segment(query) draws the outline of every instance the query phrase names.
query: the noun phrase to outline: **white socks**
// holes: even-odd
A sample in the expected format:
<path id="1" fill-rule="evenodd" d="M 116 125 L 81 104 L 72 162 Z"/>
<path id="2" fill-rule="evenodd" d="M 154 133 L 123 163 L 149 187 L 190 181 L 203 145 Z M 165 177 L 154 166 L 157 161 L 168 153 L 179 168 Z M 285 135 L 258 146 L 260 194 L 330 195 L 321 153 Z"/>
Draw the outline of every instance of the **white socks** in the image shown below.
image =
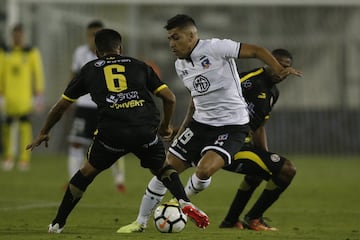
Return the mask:
<path id="1" fill-rule="evenodd" d="M 81 167 L 83 163 L 85 156 L 84 148 L 81 147 L 77 148 L 70 146 L 69 149 L 68 164 L 68 168 L 69 178 L 71 178 Z"/>
<path id="2" fill-rule="evenodd" d="M 147 223 L 150 218 L 153 211 L 158 205 L 162 200 L 167 190 L 167 189 L 160 180 L 159 181 L 155 175 L 149 183 L 145 192 L 142 199 L 137 219 L 137 222 L 145 228 L 147 225 Z M 211 182 L 211 178 L 204 180 L 199 179 L 194 173 L 190 178 L 185 188 L 185 191 L 188 197 L 189 196 L 196 194 L 205 189 L 209 186 Z"/>
<path id="3" fill-rule="evenodd" d="M 154 176 L 149 183 L 145 192 L 142 199 L 137 220 L 137 222 L 143 226 L 145 228 L 146 228 L 148 220 L 149 220 L 154 209 L 156 208 L 163 198 L 167 190 L 167 189 L 160 180 L 158 180 L 156 176 Z"/>
<path id="4" fill-rule="evenodd" d="M 210 185 L 211 181 L 211 177 L 205 180 L 203 180 L 199 179 L 196 175 L 196 173 L 194 173 L 189 179 L 185 187 L 185 191 L 187 196 L 190 197 L 193 195 L 194 195 L 205 189 Z"/>
<path id="5" fill-rule="evenodd" d="M 115 185 L 120 184 L 124 184 L 125 180 L 125 163 L 126 155 L 118 159 L 118 161 L 114 163 L 111 167 L 111 169 L 114 180 Z"/>

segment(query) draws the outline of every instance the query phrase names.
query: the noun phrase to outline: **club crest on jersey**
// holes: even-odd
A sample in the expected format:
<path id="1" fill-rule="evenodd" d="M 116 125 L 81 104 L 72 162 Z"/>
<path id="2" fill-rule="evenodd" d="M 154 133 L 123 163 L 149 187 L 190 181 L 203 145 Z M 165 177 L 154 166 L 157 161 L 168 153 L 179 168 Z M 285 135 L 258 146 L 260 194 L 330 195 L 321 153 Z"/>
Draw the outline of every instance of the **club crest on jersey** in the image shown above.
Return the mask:
<path id="1" fill-rule="evenodd" d="M 281 158 L 280 157 L 280 156 L 276 154 L 272 154 L 270 157 L 271 161 L 275 162 L 279 162 Z"/>
<path id="2" fill-rule="evenodd" d="M 216 141 L 215 140 L 215 145 L 223 146 L 224 142 L 224 141 L 228 139 L 228 133 L 220 135 L 219 135 Z"/>
<path id="3" fill-rule="evenodd" d="M 96 66 L 94 67 L 100 67 L 104 65 L 106 63 L 105 60 L 99 60 L 97 61 L 96 61 L 94 65 Z"/>
<path id="4" fill-rule="evenodd" d="M 203 56 L 201 57 L 200 58 L 201 64 L 203 68 L 204 69 L 208 69 L 211 65 L 211 64 L 207 56 Z"/>
<path id="5" fill-rule="evenodd" d="M 210 84 L 209 80 L 205 77 L 201 75 L 197 75 L 199 76 L 196 76 L 193 82 L 193 86 L 196 91 L 200 93 L 204 93 L 205 92 L 209 89 L 210 85 Z"/>

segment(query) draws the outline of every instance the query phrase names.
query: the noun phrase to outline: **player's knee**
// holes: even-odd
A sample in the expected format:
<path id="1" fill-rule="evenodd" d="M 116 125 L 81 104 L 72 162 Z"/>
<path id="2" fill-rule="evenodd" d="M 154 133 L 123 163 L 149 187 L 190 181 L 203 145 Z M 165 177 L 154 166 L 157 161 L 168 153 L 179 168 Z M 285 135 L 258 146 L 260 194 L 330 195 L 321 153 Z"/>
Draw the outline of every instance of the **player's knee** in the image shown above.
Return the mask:
<path id="1" fill-rule="evenodd" d="M 167 165 L 164 167 L 159 171 L 158 172 L 154 172 L 158 179 L 162 182 L 167 179 L 171 180 L 172 178 L 172 174 L 177 173 L 177 172 L 171 165 Z"/>
<path id="2" fill-rule="evenodd" d="M 294 164 L 290 161 L 286 159 L 282 168 L 280 174 L 279 178 L 283 181 L 290 183 L 296 174 L 296 168 Z"/>
<path id="3" fill-rule="evenodd" d="M 223 167 L 224 167 L 225 163 L 222 157 L 218 156 L 214 156 L 216 157 L 210 157 L 201 159 L 197 166 L 196 173 L 197 177 L 201 179 L 201 180 L 205 180 L 209 178 L 217 171 Z"/>
<path id="4" fill-rule="evenodd" d="M 85 192 L 85 191 L 89 184 L 90 185 L 93 180 L 93 178 L 92 177 L 88 177 L 84 176 L 80 170 L 71 178 L 70 183 L 72 185 L 79 189 L 80 191 Z"/>
<path id="5" fill-rule="evenodd" d="M 208 179 L 213 175 L 211 174 L 215 171 L 213 169 L 209 167 L 210 168 L 203 167 L 201 168 L 197 168 L 196 173 L 196 175 L 199 179 L 204 180 Z"/>

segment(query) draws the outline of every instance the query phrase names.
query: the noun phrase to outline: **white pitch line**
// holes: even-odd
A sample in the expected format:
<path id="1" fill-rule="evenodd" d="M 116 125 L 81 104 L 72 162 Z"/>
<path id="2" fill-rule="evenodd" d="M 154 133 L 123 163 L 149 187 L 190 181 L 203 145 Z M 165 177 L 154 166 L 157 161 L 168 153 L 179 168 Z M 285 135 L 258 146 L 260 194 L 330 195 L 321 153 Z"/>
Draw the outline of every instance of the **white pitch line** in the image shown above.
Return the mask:
<path id="1" fill-rule="evenodd" d="M 27 204 L 19 206 L 4 207 L 0 207 L 0 212 L 13 211 L 27 210 L 34 209 L 38 209 L 54 207 L 58 207 L 60 203 L 58 202 L 48 202 L 46 203 L 41 203 Z M 112 209 L 121 208 L 120 206 L 112 205 L 104 205 L 86 204 L 82 204 L 78 207 L 85 208 L 89 208 L 94 209 L 99 208 L 108 209 Z"/>
<path id="2" fill-rule="evenodd" d="M 49 202 L 47 203 L 41 203 L 29 204 L 20 206 L 2 207 L 1 206 L 0 211 L 7 211 L 22 210 L 35 209 L 40 208 L 38 209 L 44 208 L 55 207 L 59 205 L 59 203 L 57 202 Z"/>

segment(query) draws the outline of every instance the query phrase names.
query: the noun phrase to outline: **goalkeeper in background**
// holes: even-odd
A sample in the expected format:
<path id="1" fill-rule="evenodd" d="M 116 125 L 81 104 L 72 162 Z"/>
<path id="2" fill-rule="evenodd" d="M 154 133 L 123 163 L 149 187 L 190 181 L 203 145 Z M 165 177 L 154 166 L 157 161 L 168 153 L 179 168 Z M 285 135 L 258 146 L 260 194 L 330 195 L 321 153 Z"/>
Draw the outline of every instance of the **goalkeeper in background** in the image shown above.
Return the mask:
<path id="1" fill-rule="evenodd" d="M 4 160 L 2 163 L 3 170 L 8 171 L 13 169 L 16 155 L 15 151 L 17 145 L 19 150 L 18 159 L 19 157 L 18 169 L 22 171 L 28 170 L 30 166 L 30 161 L 31 155 L 29 151 L 25 151 L 25 146 L 32 138 L 32 127 L 30 119 L 33 108 L 39 113 L 43 111 L 44 105 L 44 100 L 43 96 L 44 88 L 44 82 L 42 60 L 39 50 L 35 47 L 27 46 L 24 43 L 24 30 L 22 24 L 16 24 L 12 31 L 12 45 L 6 48 L 3 55 L 0 70 L 0 87 L 1 107 L 5 117 L 5 122 L 3 128 Z M 17 134 L 19 131 L 19 143 L 16 145 Z"/>

